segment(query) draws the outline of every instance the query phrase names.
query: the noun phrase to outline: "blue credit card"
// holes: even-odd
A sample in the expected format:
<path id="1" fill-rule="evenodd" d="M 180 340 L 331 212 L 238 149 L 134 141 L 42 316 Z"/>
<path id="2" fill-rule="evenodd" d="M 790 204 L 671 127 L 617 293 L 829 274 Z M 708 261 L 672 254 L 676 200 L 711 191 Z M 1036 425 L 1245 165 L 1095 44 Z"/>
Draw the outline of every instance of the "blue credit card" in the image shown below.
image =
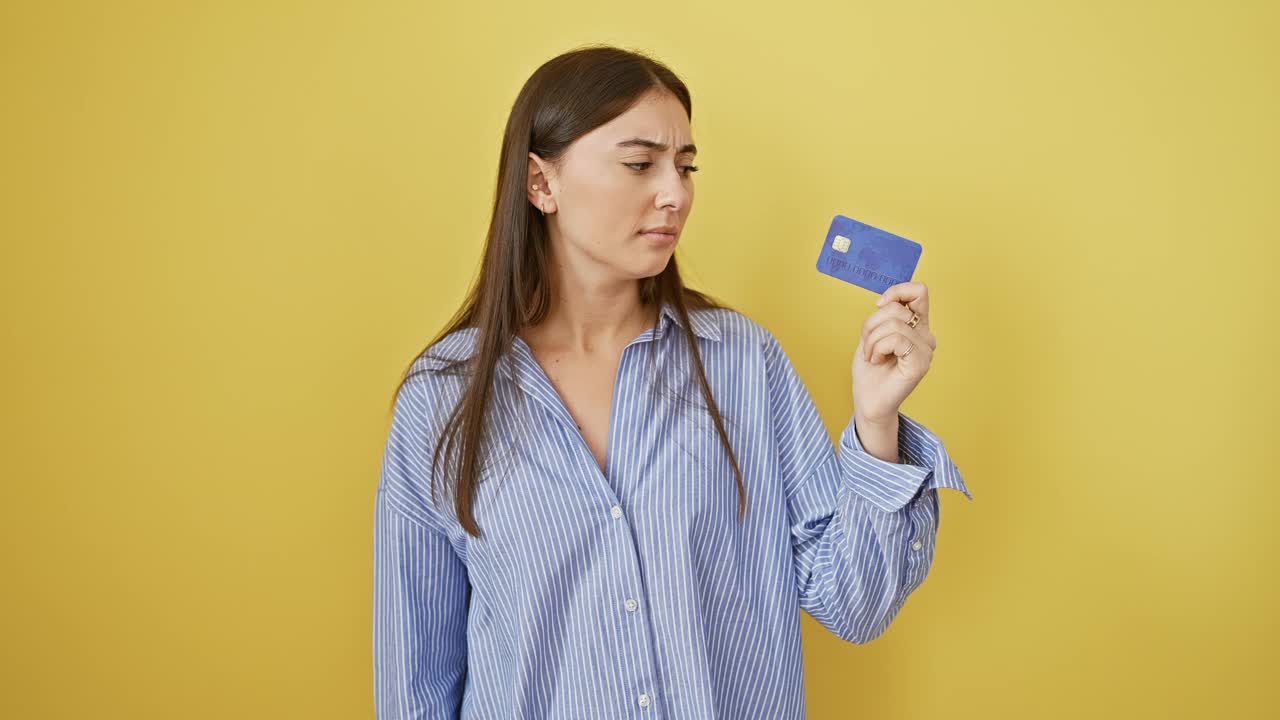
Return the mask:
<path id="1" fill-rule="evenodd" d="M 910 281 L 922 252 L 922 246 L 915 242 L 838 214 L 833 218 L 816 265 L 820 272 L 880 294 L 893 285 Z"/>

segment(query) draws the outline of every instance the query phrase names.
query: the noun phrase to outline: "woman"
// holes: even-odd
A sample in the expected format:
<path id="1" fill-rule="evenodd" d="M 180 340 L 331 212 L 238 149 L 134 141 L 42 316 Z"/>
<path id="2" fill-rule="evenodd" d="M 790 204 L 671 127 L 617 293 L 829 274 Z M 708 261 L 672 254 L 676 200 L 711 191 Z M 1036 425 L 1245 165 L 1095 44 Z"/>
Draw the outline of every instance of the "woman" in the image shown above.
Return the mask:
<path id="1" fill-rule="evenodd" d="M 855 411 L 835 451 L 806 388 L 773 335 L 749 318 L 682 284 L 673 253 L 693 203 L 690 92 L 669 69 L 645 55 L 594 45 L 553 58 L 531 75 L 514 104 L 503 138 L 495 203 L 479 279 L 457 316 L 412 364 L 398 390 L 375 504 L 373 637 L 376 705 L 378 718 L 804 718 L 805 710 L 799 609 L 848 642 L 865 643 L 882 634 L 930 568 L 939 515 L 937 488 L 967 489 L 938 438 L 898 409 L 926 372 L 935 348 L 924 285 L 910 282 L 890 287 L 864 325 L 853 363 Z"/>

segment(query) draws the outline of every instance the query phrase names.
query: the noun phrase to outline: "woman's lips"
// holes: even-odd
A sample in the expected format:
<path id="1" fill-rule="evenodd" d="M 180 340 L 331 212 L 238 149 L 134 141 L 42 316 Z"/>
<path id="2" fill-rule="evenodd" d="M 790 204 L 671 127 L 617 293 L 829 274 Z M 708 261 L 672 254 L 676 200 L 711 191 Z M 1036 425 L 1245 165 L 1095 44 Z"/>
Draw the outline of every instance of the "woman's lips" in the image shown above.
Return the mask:
<path id="1" fill-rule="evenodd" d="M 676 233 L 659 232 L 644 232 L 640 234 L 647 239 L 662 243 L 670 243 L 675 241 Z"/>

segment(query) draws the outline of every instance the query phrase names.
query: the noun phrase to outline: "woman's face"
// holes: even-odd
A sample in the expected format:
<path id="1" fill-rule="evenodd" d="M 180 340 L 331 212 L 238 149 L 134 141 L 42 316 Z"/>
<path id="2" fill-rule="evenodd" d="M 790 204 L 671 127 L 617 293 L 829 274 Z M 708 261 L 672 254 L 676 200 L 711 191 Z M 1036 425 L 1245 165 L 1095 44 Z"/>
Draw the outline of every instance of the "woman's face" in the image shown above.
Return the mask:
<path id="1" fill-rule="evenodd" d="M 551 235 L 553 255 L 572 272 L 606 282 L 647 277 L 659 274 L 669 261 L 691 209 L 694 191 L 691 166 L 695 155 L 689 121 L 680 102 L 668 92 L 652 92 L 620 116 L 580 137 L 567 148 L 558 167 L 552 167 L 530 152 L 528 189 L 530 202 L 544 209 Z M 643 231 L 664 226 L 672 235 L 646 235 Z"/>

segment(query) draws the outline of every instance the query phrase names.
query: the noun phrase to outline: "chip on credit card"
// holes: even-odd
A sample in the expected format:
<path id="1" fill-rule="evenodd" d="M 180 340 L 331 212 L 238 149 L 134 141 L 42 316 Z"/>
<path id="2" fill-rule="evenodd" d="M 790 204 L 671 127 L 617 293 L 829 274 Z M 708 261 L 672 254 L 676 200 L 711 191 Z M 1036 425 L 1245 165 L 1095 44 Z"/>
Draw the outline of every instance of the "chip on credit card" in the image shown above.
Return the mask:
<path id="1" fill-rule="evenodd" d="M 922 252 L 922 246 L 918 243 L 839 214 L 833 218 L 816 265 L 817 269 L 821 272 L 880 294 L 893 285 L 910 281 Z"/>

